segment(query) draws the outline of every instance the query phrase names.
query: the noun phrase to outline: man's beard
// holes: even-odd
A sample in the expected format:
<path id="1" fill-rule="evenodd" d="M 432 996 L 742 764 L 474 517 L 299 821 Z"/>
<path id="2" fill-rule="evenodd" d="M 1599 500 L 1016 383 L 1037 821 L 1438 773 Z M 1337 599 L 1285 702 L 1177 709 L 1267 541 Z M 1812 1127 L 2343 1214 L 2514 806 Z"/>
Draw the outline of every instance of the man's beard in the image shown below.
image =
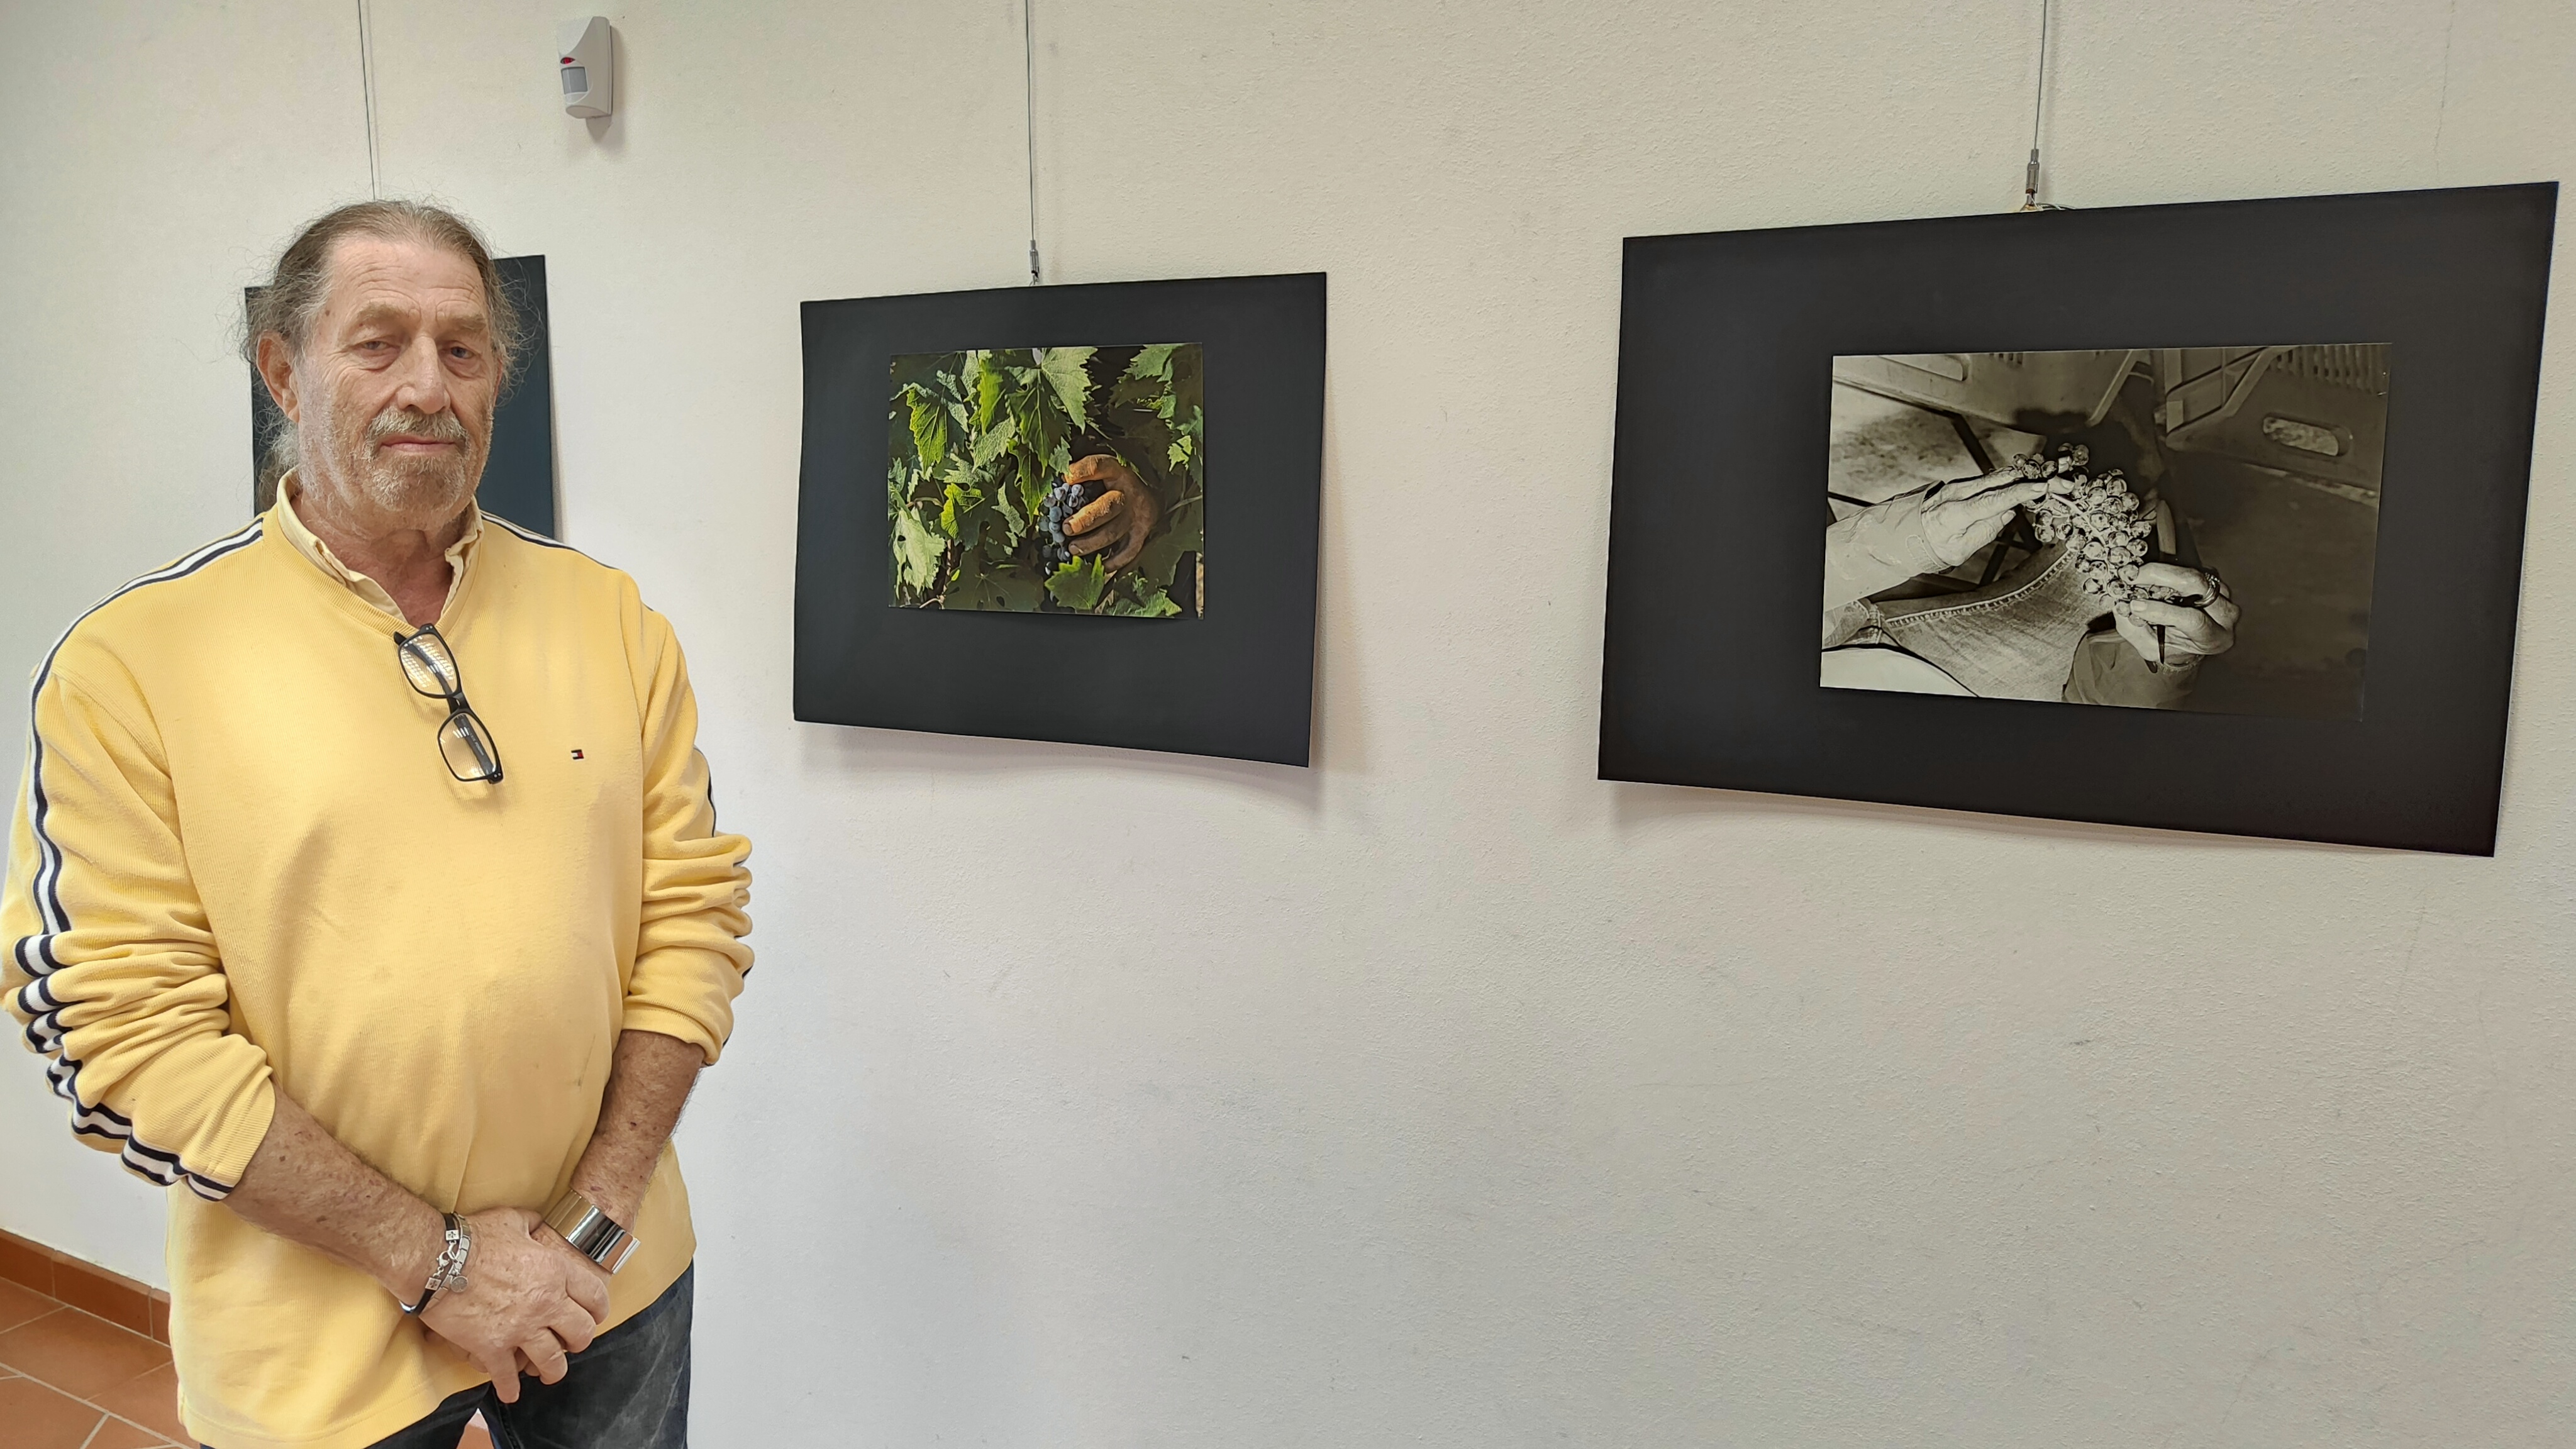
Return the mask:
<path id="1" fill-rule="evenodd" d="M 424 527 L 452 517 L 475 491 L 485 462 L 485 450 L 451 410 L 429 415 L 407 407 L 389 407 L 369 421 L 359 436 L 343 441 L 327 406 L 305 438 L 332 450 L 328 466 L 333 479 L 382 514 Z M 455 443 L 455 447 L 426 457 L 381 453 L 382 441 L 397 434 Z"/>

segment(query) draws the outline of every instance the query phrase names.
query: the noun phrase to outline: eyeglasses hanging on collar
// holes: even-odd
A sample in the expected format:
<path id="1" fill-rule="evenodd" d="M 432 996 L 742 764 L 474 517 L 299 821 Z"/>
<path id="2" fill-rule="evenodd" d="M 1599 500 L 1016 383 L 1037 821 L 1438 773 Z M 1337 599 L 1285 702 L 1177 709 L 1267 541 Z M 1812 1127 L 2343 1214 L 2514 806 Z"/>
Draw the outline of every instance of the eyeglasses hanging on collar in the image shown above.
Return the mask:
<path id="1" fill-rule="evenodd" d="M 441 758 L 457 780 L 467 783 L 499 783 L 503 778 L 501 759 L 488 727 L 472 709 L 462 689 L 461 674 L 448 644 L 434 625 L 426 625 L 409 635 L 393 635 L 405 679 L 417 693 L 443 701 L 451 711 L 436 732 Z"/>

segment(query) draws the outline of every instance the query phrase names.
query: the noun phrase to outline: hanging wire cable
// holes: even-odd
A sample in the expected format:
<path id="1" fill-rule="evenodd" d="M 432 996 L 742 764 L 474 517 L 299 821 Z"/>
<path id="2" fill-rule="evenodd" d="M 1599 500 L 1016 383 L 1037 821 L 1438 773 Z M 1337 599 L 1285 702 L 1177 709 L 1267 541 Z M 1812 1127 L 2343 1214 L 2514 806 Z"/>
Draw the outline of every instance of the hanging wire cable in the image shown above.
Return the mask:
<path id="1" fill-rule="evenodd" d="M 372 76 L 372 47 L 368 0 L 356 0 L 362 75 L 371 199 L 381 199 L 375 89 Z"/>
<path id="2" fill-rule="evenodd" d="M 2047 73 L 2050 19 L 2054 0 L 2042 0 L 2042 22 L 2040 36 L 2038 73 L 2034 84 L 2033 123 L 2031 145 L 2025 173 L 2025 201 L 2018 210 L 2026 212 L 2057 208 L 2042 206 L 2037 200 L 2041 165 L 2040 156 L 2041 122 Z"/>
<path id="3" fill-rule="evenodd" d="M 1032 0 L 1023 0 L 1024 36 L 1024 83 L 1029 225 L 1029 279 L 1032 286 L 1040 283 L 1040 259 L 1038 243 L 1037 183 L 1035 171 L 1034 132 L 1034 53 Z"/>

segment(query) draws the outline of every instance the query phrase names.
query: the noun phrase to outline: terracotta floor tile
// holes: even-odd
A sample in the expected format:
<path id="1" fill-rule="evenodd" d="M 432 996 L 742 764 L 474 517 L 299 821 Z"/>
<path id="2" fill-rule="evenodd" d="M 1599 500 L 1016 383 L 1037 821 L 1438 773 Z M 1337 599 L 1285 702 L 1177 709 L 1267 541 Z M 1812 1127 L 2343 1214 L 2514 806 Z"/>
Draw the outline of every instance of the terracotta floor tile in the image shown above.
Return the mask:
<path id="1" fill-rule="evenodd" d="M 166 1449 L 170 1442 L 159 1435 L 118 1419 L 110 1417 L 101 1425 L 84 1449 Z"/>
<path id="2" fill-rule="evenodd" d="M 60 1306 L 57 1302 L 17 1283 L 0 1278 L 0 1333 L 53 1311 Z"/>
<path id="3" fill-rule="evenodd" d="M 65 1393 L 87 1397 L 128 1382 L 171 1362 L 167 1347 L 76 1310 L 65 1308 L 0 1334 L 0 1362 Z"/>
<path id="4" fill-rule="evenodd" d="M 80 1449 L 104 1417 L 99 1410 L 22 1377 L 0 1381 L 0 1424 L 7 1424 L 10 1449 Z"/>
<path id="5" fill-rule="evenodd" d="M 91 1396 L 91 1401 L 116 1416 L 150 1429 L 159 1435 L 176 1440 L 189 1438 L 176 1410 L 177 1380 L 174 1367 L 166 1363 L 138 1378 Z"/>
<path id="6" fill-rule="evenodd" d="M 469 1423 L 457 1449 L 492 1449 L 492 1443 L 487 1430 L 478 1417 Z"/>

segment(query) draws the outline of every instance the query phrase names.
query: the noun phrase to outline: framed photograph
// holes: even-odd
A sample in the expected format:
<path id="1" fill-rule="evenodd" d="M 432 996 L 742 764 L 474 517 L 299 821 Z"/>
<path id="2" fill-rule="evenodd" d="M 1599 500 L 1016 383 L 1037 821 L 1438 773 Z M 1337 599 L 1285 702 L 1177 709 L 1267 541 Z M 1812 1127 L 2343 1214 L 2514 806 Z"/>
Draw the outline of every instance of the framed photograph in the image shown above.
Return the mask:
<path id="1" fill-rule="evenodd" d="M 1308 275 L 997 289 L 804 304 L 806 404 L 796 583 L 796 715 L 800 720 L 1132 747 L 1305 765 L 1310 752 L 1322 438 L 1325 279 Z"/>
<path id="2" fill-rule="evenodd" d="M 2556 186 L 2545 184 L 1639 238 L 1627 242 L 1600 746 L 1601 777 L 2477 854 L 2494 850 Z"/>
<path id="3" fill-rule="evenodd" d="M 520 314 L 523 334 L 512 378 L 496 406 L 490 450 L 477 495 L 477 503 L 487 511 L 547 537 L 558 536 L 556 478 L 550 368 L 550 337 L 545 259 L 542 255 L 494 258 L 502 283 Z M 264 513 L 274 501 L 276 483 L 291 464 L 273 446 L 285 419 L 255 372 L 250 381 L 252 429 L 252 513 Z M 246 288 L 246 304 L 260 289 Z"/>

